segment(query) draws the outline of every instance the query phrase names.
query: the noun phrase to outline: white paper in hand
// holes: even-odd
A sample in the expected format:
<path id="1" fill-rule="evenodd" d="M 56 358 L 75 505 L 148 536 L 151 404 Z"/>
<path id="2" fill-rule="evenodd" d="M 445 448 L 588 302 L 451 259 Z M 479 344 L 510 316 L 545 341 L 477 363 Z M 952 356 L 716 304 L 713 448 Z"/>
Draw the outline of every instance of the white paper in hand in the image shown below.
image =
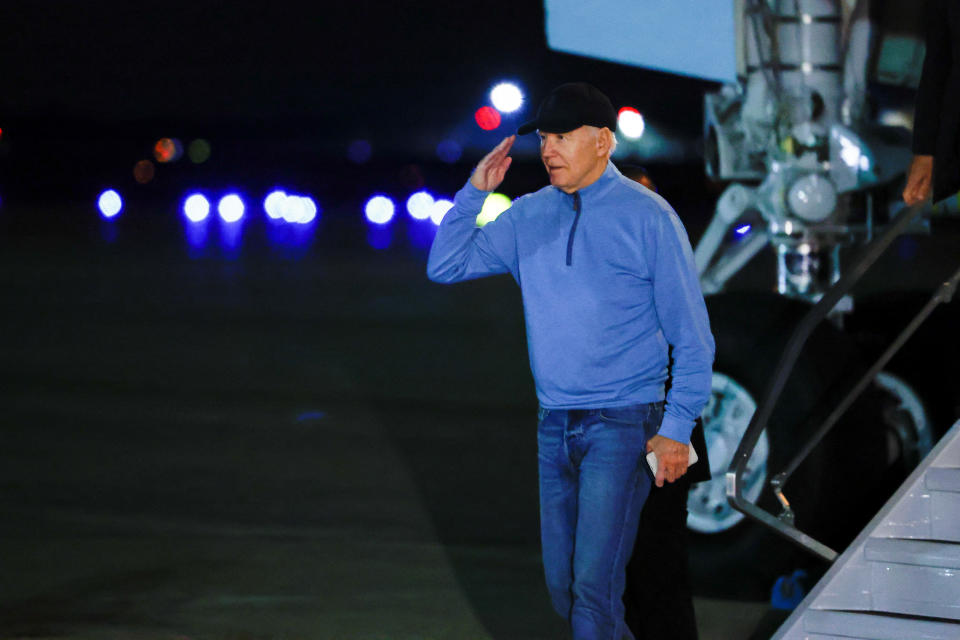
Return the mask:
<path id="1" fill-rule="evenodd" d="M 656 476 L 657 470 L 657 461 L 656 454 L 652 451 L 646 454 L 646 459 L 655 477 Z M 689 453 L 688 466 L 691 466 L 698 461 L 698 457 L 693 447 L 692 446 L 688 446 Z"/>

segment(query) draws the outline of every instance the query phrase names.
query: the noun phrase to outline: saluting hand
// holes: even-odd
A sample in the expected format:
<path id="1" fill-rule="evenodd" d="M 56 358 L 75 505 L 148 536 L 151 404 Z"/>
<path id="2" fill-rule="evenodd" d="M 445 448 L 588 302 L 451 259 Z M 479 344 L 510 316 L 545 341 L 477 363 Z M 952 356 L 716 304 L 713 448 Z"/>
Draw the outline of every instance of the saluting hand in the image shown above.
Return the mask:
<path id="1" fill-rule="evenodd" d="M 516 137 L 512 135 L 502 141 L 479 162 L 470 179 L 471 184 L 478 189 L 484 191 L 494 191 L 502 182 L 506 172 L 512 162 L 512 158 L 508 154 Z"/>

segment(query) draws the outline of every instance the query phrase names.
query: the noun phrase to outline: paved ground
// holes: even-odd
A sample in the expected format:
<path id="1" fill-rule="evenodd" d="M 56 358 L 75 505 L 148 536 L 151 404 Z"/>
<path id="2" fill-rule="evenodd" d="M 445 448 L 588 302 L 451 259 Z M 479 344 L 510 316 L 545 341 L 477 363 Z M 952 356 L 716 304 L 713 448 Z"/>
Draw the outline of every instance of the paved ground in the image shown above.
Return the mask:
<path id="1" fill-rule="evenodd" d="M 178 638 L 562 638 L 562 627 L 547 607 L 529 513 L 535 508 L 532 482 L 494 500 L 484 489 L 506 490 L 502 470 L 523 463 L 516 453 L 500 450 L 493 433 L 477 438 L 475 451 L 500 455 L 497 464 L 455 449 L 465 445 L 464 437 L 438 434 L 435 427 L 413 428 L 398 437 L 389 435 L 376 413 L 345 406 L 307 418 L 241 401 L 233 407 L 171 405 L 162 399 L 141 397 L 104 420 L 110 398 L 82 399 L 70 393 L 44 393 L 10 406 L 13 422 L 5 457 L 5 494 L 22 497 L 9 507 L 2 531 L 4 579 L 0 593 L 4 636 Z M 475 434 L 492 431 L 489 424 L 471 417 L 450 424 Z M 748 618 L 736 621 L 745 631 L 763 607 L 730 607 Z M 707 615 L 721 615 L 720 603 L 705 603 Z M 518 425 L 503 423 L 494 428 L 501 433 Z M 507 472 L 518 481 L 530 473 Z M 410 415 L 410 426 L 424 416 Z"/>

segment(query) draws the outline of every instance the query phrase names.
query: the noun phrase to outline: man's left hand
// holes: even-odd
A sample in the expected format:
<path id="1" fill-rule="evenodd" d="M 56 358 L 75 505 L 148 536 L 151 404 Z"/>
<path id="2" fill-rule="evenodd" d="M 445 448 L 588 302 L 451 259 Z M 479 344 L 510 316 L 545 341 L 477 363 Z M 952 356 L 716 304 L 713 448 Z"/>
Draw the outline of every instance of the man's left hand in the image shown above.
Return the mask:
<path id="1" fill-rule="evenodd" d="M 689 445 L 680 442 L 660 435 L 654 435 L 647 443 L 646 448 L 647 452 L 654 452 L 657 459 L 656 487 L 662 487 L 664 481 L 673 482 L 685 474 L 689 463 Z"/>

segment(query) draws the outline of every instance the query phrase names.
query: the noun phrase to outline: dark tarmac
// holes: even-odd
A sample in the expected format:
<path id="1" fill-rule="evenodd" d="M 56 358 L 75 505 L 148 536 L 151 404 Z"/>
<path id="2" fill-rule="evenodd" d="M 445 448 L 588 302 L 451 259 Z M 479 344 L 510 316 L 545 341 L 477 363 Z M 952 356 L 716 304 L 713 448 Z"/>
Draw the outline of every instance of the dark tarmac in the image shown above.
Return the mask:
<path id="1" fill-rule="evenodd" d="M 299 261 L 250 250 L 234 258 L 190 258 L 183 246 L 22 234 L 0 238 L 0 435 L 0 638 L 141 639 L 145 640 L 303 638 L 358 640 L 541 639 L 566 637 L 562 621 L 550 610 L 539 564 L 533 387 L 527 367 L 519 294 L 507 277 L 442 288 L 425 280 L 423 255 L 397 252 L 311 250 Z M 697 598 L 698 622 L 704 640 L 747 638 L 767 610 L 765 603 Z"/>

